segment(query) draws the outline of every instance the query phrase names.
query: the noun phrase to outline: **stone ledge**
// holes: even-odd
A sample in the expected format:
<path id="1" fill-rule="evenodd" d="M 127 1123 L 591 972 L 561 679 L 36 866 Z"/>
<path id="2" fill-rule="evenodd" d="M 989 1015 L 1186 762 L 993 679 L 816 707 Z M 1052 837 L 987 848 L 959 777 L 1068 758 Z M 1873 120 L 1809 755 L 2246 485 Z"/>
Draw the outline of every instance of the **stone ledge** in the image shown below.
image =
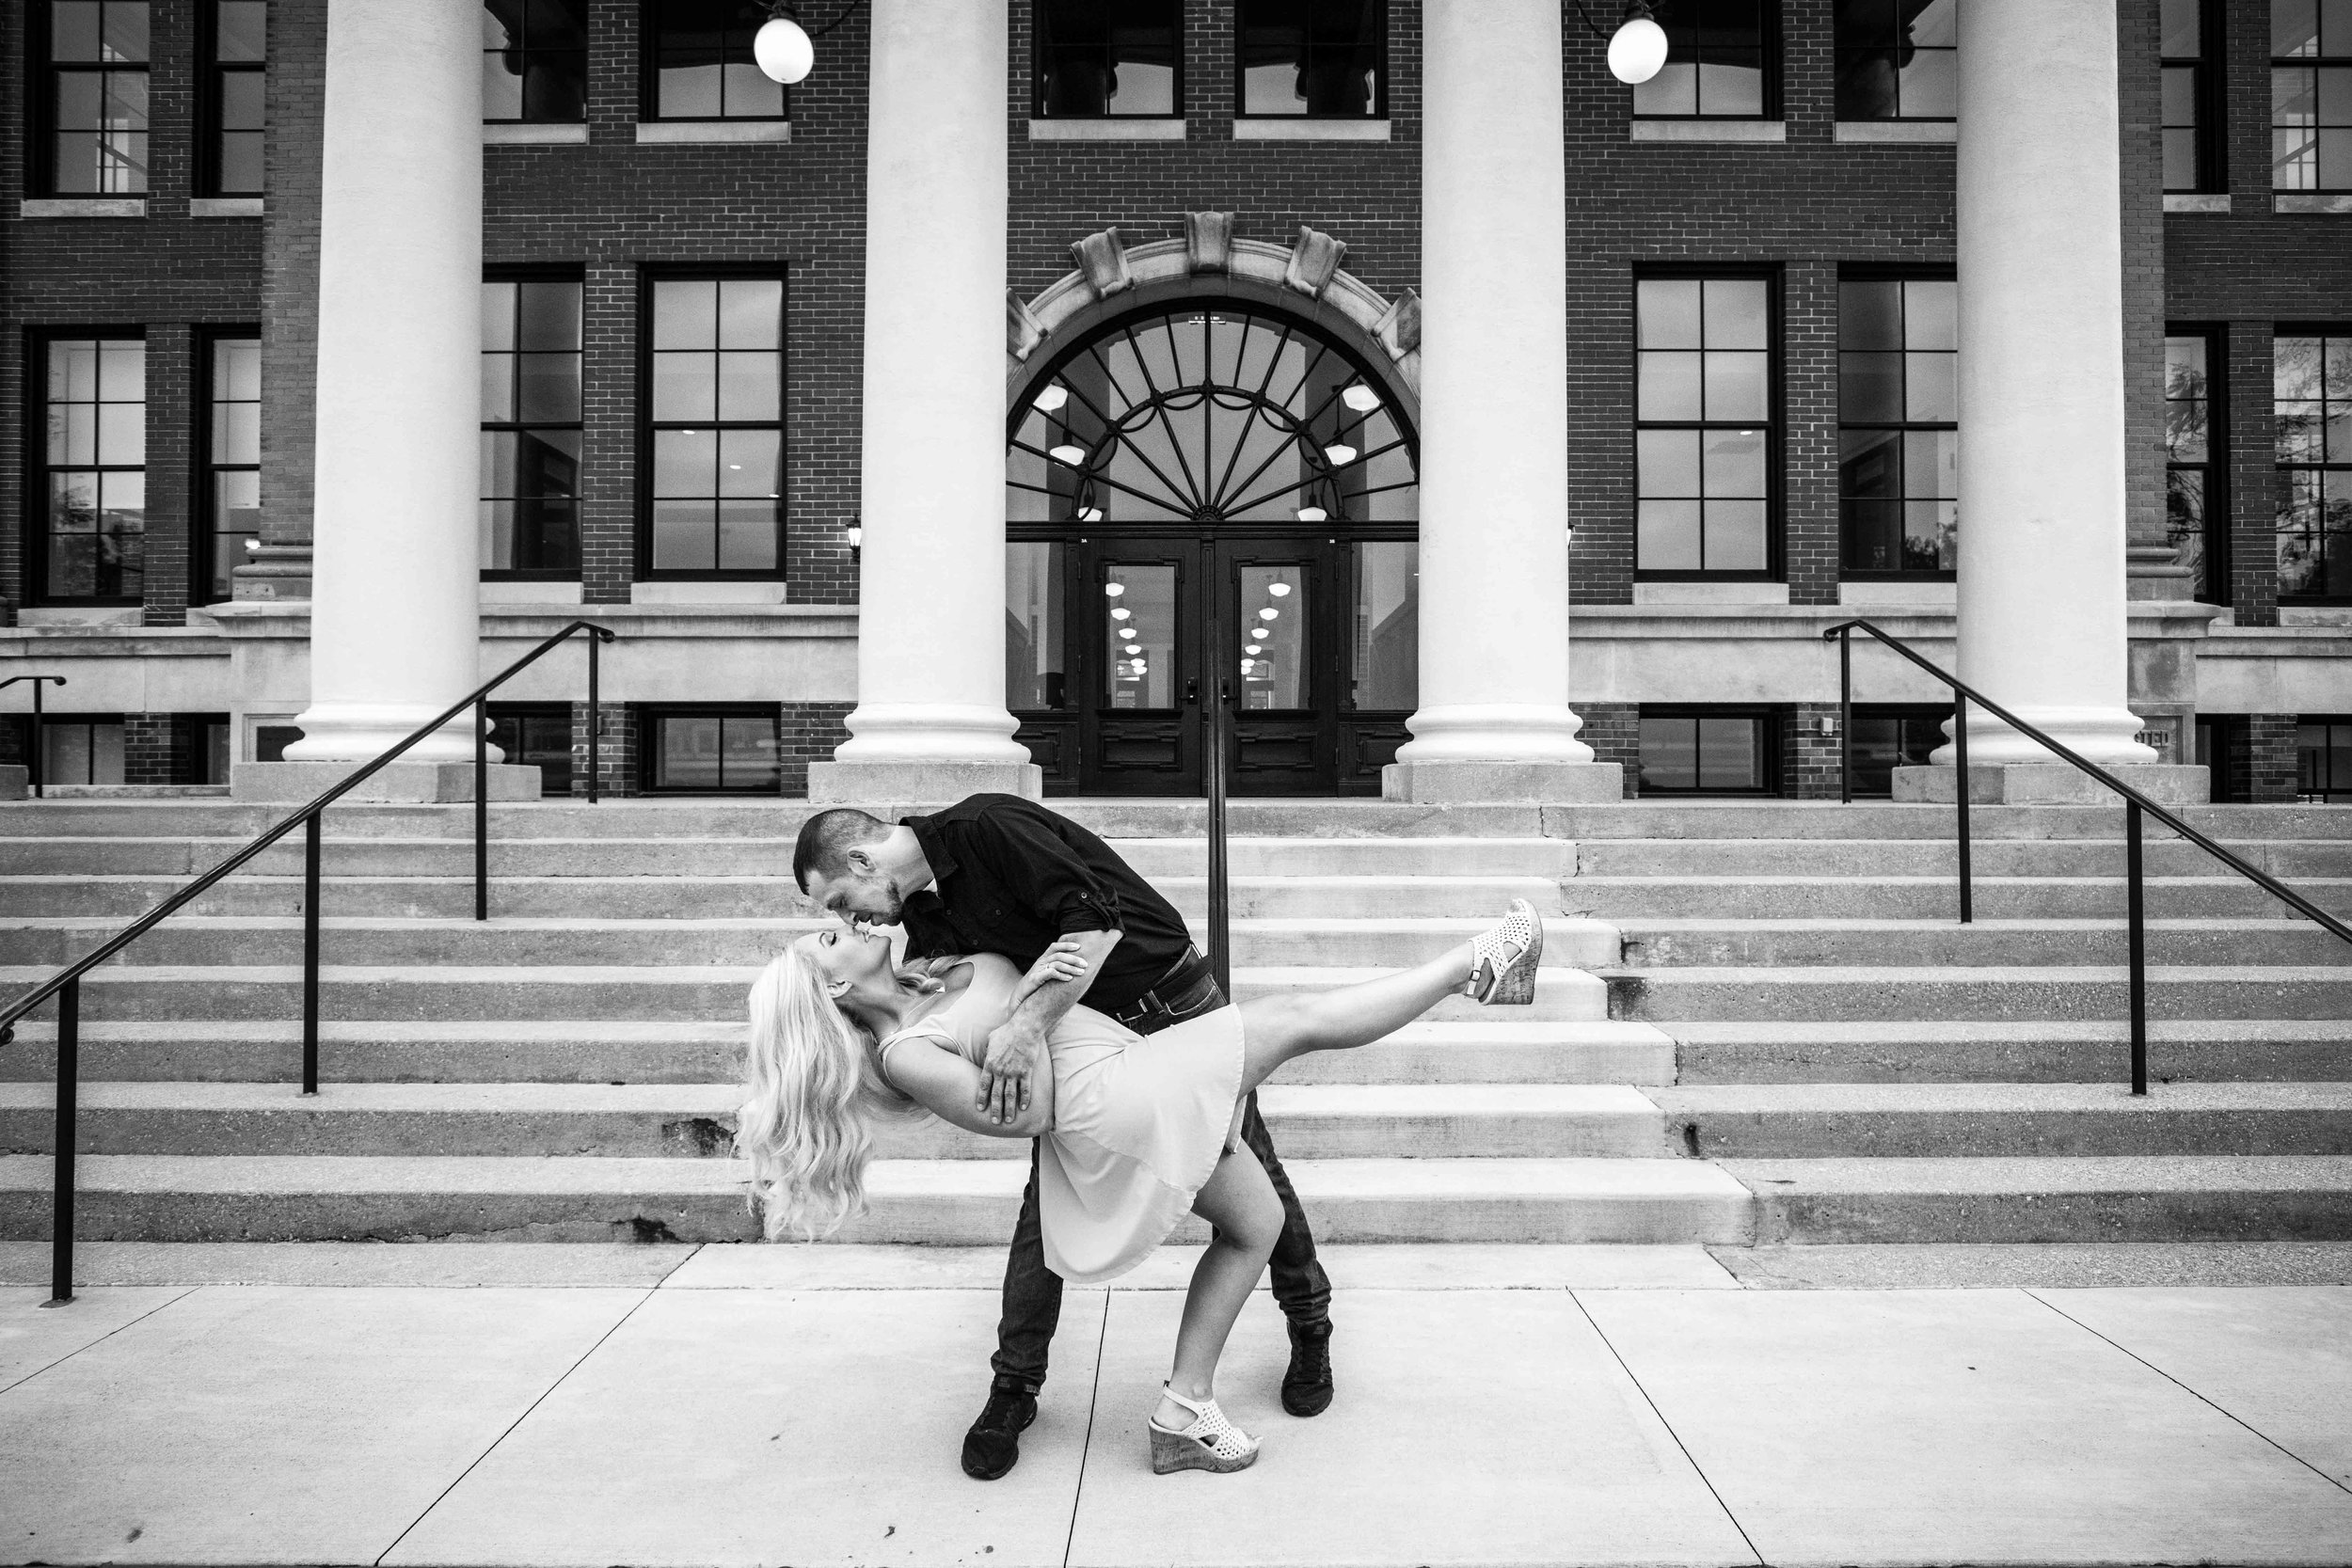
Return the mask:
<path id="1" fill-rule="evenodd" d="M 1776 120 L 1732 119 L 1672 119 L 1637 118 L 1630 121 L 1629 141 L 1640 143 L 1725 144 L 1786 144 L 1788 137 L 1786 121 Z"/>
<path id="2" fill-rule="evenodd" d="M 1034 800 L 1042 799 L 1042 771 L 1037 765 L 1023 763 L 960 763 L 911 760 L 903 762 L 812 762 L 808 768 L 806 800 L 822 804 L 858 804 L 878 800 L 950 803 L 975 793 L 1005 793 Z"/>
<path id="3" fill-rule="evenodd" d="M 1391 121 L 1386 118 L 1340 119 L 1301 117 L 1243 117 L 1232 121 L 1232 138 L 1237 141 L 1323 141 L 1386 142 L 1391 140 Z"/>
<path id="4" fill-rule="evenodd" d="M 148 214 L 148 203 L 145 198 L 28 198 L 20 203 L 20 217 L 27 219 L 60 218 L 145 218 Z"/>
<path id="5" fill-rule="evenodd" d="M 586 122 L 535 123 L 509 122 L 485 122 L 482 127 L 482 138 L 485 146 L 548 145 L 585 145 L 590 140 Z"/>
<path id="6" fill-rule="evenodd" d="M 635 141 L 640 144 L 783 144 L 791 141 L 791 123 L 778 120 L 721 120 L 639 122 L 635 128 Z"/>
<path id="7" fill-rule="evenodd" d="M 473 764 L 395 761 L 342 798 L 348 801 L 443 803 L 474 800 Z M 240 802 L 305 802 L 327 790 L 364 765 L 351 762 L 231 762 L 230 799 Z M 490 800 L 497 801 L 536 801 L 543 798 L 544 775 L 538 767 L 492 764 L 485 769 Z"/>
<path id="8" fill-rule="evenodd" d="M 2070 764 L 2057 762 L 2001 765 L 1974 765 L 1969 768 L 1969 798 L 1971 804 L 2121 804 L 2122 798 Z M 2206 804 L 2211 797 L 2208 771 L 2204 767 L 2131 763 L 2107 769 L 2124 782 L 2167 807 Z M 1899 767 L 1894 771 L 1893 799 L 1899 803 L 1955 803 L 1957 769 L 1949 766 Z"/>
<path id="9" fill-rule="evenodd" d="M 192 218 L 260 218 L 265 214 L 265 198 L 256 196 L 239 197 L 194 198 L 188 203 L 188 215 Z"/>
<path id="10" fill-rule="evenodd" d="M 1897 120 L 1837 121 L 1835 126 L 1834 138 L 1837 143 L 1855 145 L 1953 145 L 1958 139 L 1957 122 L 1947 120 Z"/>
<path id="11" fill-rule="evenodd" d="M 1030 141 L 1073 141 L 1096 142 L 1142 141 L 1182 141 L 1187 138 L 1187 122 L 1181 117 L 1155 119 L 1100 118 L 1057 119 L 1031 118 L 1027 122 L 1027 136 Z"/>
<path id="12" fill-rule="evenodd" d="M 1385 800 L 1422 803 L 1456 803 L 1518 801 L 1564 804 L 1617 801 L 1624 799 L 1623 767 L 1614 763 L 1544 762 L 1403 762 L 1388 764 L 1382 770 L 1382 797 Z"/>

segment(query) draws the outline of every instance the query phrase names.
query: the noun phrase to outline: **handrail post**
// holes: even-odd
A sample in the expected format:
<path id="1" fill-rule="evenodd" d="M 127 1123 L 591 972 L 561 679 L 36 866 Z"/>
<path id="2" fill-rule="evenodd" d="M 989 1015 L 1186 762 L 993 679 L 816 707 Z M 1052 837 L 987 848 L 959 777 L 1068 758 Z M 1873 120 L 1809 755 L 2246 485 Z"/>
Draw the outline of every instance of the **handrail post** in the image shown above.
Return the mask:
<path id="1" fill-rule="evenodd" d="M 1229 873 L 1227 836 L 1227 710 L 1228 680 L 1220 673 L 1210 682 L 1206 768 L 1209 802 L 1207 830 L 1210 965 L 1220 989 L 1232 1002 Z"/>
<path id="2" fill-rule="evenodd" d="M 32 741 L 30 752 L 32 794 L 35 800 L 45 799 L 45 726 L 43 722 L 45 681 L 37 676 L 32 682 Z"/>
<path id="3" fill-rule="evenodd" d="M 1838 718 L 1841 780 L 1841 804 L 1852 804 L 1851 626 L 1839 629 L 1841 689 Z"/>
<path id="4" fill-rule="evenodd" d="M 587 797 L 590 804 L 599 803 L 602 717 L 599 697 L 599 655 L 602 639 L 592 630 L 588 638 L 588 741 L 587 745 L 588 764 Z"/>
<path id="5" fill-rule="evenodd" d="M 2132 1095 L 2147 1095 L 2147 1017 L 2143 857 L 2143 814 L 2137 801 L 2127 800 L 2127 879 Z"/>
<path id="6" fill-rule="evenodd" d="M 76 1115 L 78 1092 L 79 976 L 68 982 L 57 994 L 55 1155 L 52 1223 L 52 1296 L 46 1306 L 61 1307 L 74 1300 L 74 1224 L 76 1170 Z"/>
<path id="7" fill-rule="evenodd" d="M 474 819 L 475 920 L 484 922 L 488 918 L 486 834 L 487 825 L 486 697 L 476 701 L 473 713 L 475 753 L 474 777 Z"/>
<path id="8" fill-rule="evenodd" d="M 1970 830 L 1970 779 L 1967 757 L 1967 697 L 1956 690 L 1953 736 L 1955 751 L 1960 924 L 1973 923 L 1972 847 Z"/>
<path id="9" fill-rule="evenodd" d="M 302 1093 L 307 1097 L 319 1093 L 320 977 L 320 947 L 322 884 L 323 811 L 313 813 L 307 818 L 304 861 L 304 929 Z"/>

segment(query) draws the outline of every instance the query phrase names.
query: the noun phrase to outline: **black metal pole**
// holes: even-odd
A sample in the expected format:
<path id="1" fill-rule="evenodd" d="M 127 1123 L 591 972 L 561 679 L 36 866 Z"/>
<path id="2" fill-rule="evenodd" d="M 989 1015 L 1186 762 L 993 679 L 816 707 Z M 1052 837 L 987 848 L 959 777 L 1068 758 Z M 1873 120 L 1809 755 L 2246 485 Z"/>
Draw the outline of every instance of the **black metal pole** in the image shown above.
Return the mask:
<path id="1" fill-rule="evenodd" d="M 313 812 L 306 821 L 303 907 L 304 926 L 302 1094 L 315 1097 L 319 1088 L 320 949 L 322 886 L 323 812 Z"/>
<path id="2" fill-rule="evenodd" d="M 1973 923 L 1972 848 L 1970 832 L 1970 779 L 1967 756 L 1967 698 L 1956 691 L 1953 736 L 1955 749 L 1960 924 Z"/>
<path id="3" fill-rule="evenodd" d="M 45 736 L 43 694 L 45 682 L 41 677 L 35 677 L 32 683 L 32 743 L 30 751 L 32 794 L 35 799 L 44 799 L 45 753 Z"/>
<path id="4" fill-rule="evenodd" d="M 57 996 L 55 1157 L 52 1227 L 52 1298 L 46 1305 L 58 1307 L 74 1299 L 74 1224 L 76 1161 L 75 1131 L 78 1085 L 79 980 L 78 976 L 62 987 Z"/>
<path id="5" fill-rule="evenodd" d="M 486 832 L 487 828 L 486 768 L 487 734 L 486 723 L 486 703 L 485 699 L 476 701 L 473 718 L 475 735 L 474 803 L 475 920 L 482 921 L 488 919 Z"/>
<path id="6" fill-rule="evenodd" d="M 1206 768 L 1208 787 L 1209 959 L 1218 986 L 1232 1001 L 1229 876 L 1227 820 L 1228 680 L 1220 674 L 1208 683 Z"/>
<path id="7" fill-rule="evenodd" d="M 599 650 L 601 639 L 592 632 L 588 638 L 588 765 L 587 798 L 591 804 L 598 803 L 600 799 L 601 710 L 599 697 Z"/>
<path id="8" fill-rule="evenodd" d="M 1852 801 L 1851 750 L 1851 628 L 1841 628 L 1839 638 L 1841 675 L 1841 693 L 1838 717 L 1841 767 L 1841 802 L 1850 805 Z"/>
<path id="9" fill-rule="evenodd" d="M 2127 877 L 2132 1095 L 2147 1095 L 2147 1020 L 2142 812 L 2138 802 L 2127 800 Z"/>

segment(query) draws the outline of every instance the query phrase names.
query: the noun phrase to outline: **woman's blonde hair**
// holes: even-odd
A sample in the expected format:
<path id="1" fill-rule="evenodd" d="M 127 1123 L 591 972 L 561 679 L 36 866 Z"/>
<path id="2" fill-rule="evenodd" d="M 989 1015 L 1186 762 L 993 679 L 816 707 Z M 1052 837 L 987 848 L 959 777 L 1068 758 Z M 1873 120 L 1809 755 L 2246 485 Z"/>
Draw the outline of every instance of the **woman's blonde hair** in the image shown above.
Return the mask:
<path id="1" fill-rule="evenodd" d="M 869 1116 L 920 1114 L 920 1109 L 882 1080 L 876 1065 L 874 1037 L 829 996 L 822 973 L 795 942 L 767 966 L 750 991 L 750 1034 L 745 1067 L 747 1099 L 737 1114 L 736 1151 L 752 1163 L 752 1203 L 770 1241 L 795 1230 L 810 1241 L 831 1234 L 865 1208 L 864 1173 L 872 1156 Z"/>

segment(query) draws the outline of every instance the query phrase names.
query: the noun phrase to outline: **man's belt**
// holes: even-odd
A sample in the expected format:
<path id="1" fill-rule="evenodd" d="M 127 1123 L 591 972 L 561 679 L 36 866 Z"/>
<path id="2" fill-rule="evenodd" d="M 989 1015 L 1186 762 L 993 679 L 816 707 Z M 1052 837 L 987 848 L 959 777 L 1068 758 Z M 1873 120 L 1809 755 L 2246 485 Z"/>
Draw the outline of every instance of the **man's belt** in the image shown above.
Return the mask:
<path id="1" fill-rule="evenodd" d="M 1188 945 L 1184 955 L 1154 984 L 1152 988 L 1125 1006 L 1113 1011 L 1110 1016 L 1122 1024 L 1173 1011 L 1171 1004 L 1212 975 L 1208 963 L 1196 947 Z"/>

